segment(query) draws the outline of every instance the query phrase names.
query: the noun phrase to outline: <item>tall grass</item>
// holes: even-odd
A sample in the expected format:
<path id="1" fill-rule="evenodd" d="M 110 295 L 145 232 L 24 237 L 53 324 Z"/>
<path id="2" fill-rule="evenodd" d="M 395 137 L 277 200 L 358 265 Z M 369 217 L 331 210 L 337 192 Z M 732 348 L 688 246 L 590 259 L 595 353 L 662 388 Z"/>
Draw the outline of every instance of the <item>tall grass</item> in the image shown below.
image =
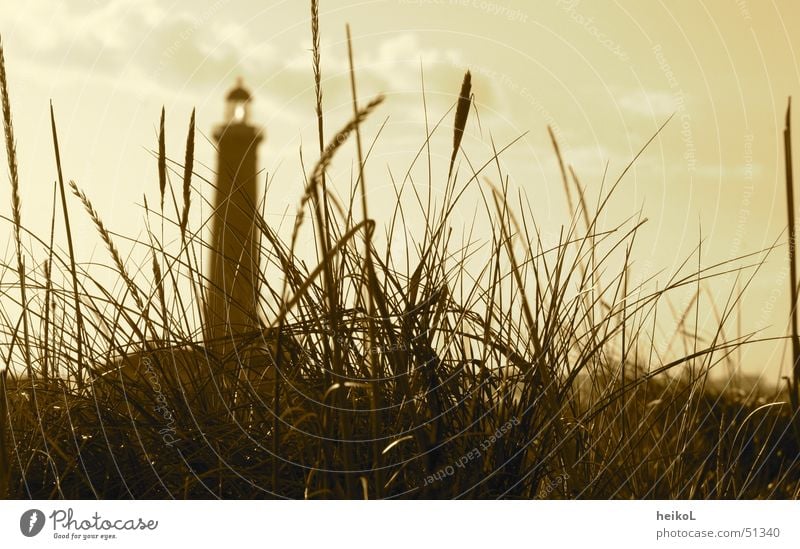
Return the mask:
<path id="1" fill-rule="evenodd" d="M 796 256 L 796 229 L 794 191 L 792 150 L 791 127 L 791 99 L 789 99 L 786 112 L 785 127 L 783 134 L 784 142 L 785 169 L 787 202 L 787 213 L 789 237 L 788 256 L 790 271 L 789 282 L 790 286 L 791 314 L 790 325 L 791 329 L 792 367 L 789 388 L 790 398 L 794 409 L 800 411 L 800 335 L 798 335 L 798 286 Z M 798 427 L 797 432 L 800 437 L 800 417 L 797 422 Z"/>
<path id="2" fill-rule="evenodd" d="M 19 173 L 16 154 L 16 143 L 12 120 L 7 78 L 5 68 L 3 44 L 0 40 L 0 96 L 4 125 L 4 135 L 11 187 L 11 204 L 16 254 L 16 269 L 18 274 L 19 288 L 23 310 L 22 316 L 23 334 L 23 352 L 25 359 L 26 372 L 29 377 L 33 377 L 33 371 L 30 353 L 31 346 L 29 330 L 29 320 L 27 312 L 26 279 L 26 270 L 21 237 L 21 206 L 19 190 L 20 188 Z"/>
<path id="3" fill-rule="evenodd" d="M 512 191 L 500 159 L 512 143 L 491 146 L 483 159 L 461 154 L 474 112 L 470 72 L 466 72 L 452 109 L 426 132 L 414 161 L 400 181 L 389 175 L 397 199 L 390 220 L 370 218 L 364 121 L 382 106 L 382 97 L 360 102 L 349 28 L 347 32 L 353 119 L 326 140 L 322 100 L 318 5 L 312 1 L 313 74 L 320 155 L 307 177 L 291 236 L 284 238 L 258 213 L 255 220 L 261 243 L 261 327 L 238 338 L 233 354 L 218 355 L 189 311 L 204 311 L 203 230 L 189 223 L 190 202 L 207 199 L 195 187 L 194 112 L 190 121 L 183 163 L 169 161 L 165 145 L 166 114 L 162 112 L 156 161 L 161 229 L 152 228 L 147 202 L 145 238 L 127 239 L 111 232 L 76 182 L 68 198 L 61 169 L 54 113 L 51 117 L 67 251 L 25 230 L 16 200 L 9 222 L 16 231 L 17 261 L 1 268 L 18 276 L 20 317 L 0 314 L 3 335 L 10 341 L 3 378 L 0 487 L 9 497 L 200 498 L 743 498 L 798 497 L 800 448 L 791 428 L 797 400 L 736 388 L 717 389 L 708 381 L 711 370 L 757 339 L 757 333 L 725 337 L 739 302 L 771 249 L 712 265 L 692 264 L 691 257 L 665 281 L 637 280 L 631 274 L 631 258 L 644 220 L 637 214 L 609 228 L 600 223 L 630 165 L 598 196 L 595 210 L 551 132 L 557 162 L 574 218 L 553 243 L 545 239 L 526 196 Z M 722 284 L 731 273 L 738 277 L 710 337 L 678 327 L 686 352 L 670 357 L 657 336 L 657 321 L 670 296 L 691 291 L 697 307 L 704 287 Z M 93 266 L 79 262 L 72 247 L 67 198 L 90 217 L 111 258 L 120 290 L 110 290 Z M 342 204 L 330 193 L 328 167 L 348 142 L 355 146 L 358 173 L 349 203 Z M 483 223 L 460 224 L 455 211 L 470 193 L 478 198 Z M 445 165 L 437 166 L 429 143 L 442 130 L 453 136 Z M 421 198 L 426 186 L 410 176 L 417 163 L 427 162 L 428 187 L 442 190 L 440 204 Z M 316 258 L 301 257 L 296 246 L 303 230 L 314 231 Z M 140 252 L 148 264 L 127 264 L 120 242 Z M 45 271 L 26 269 L 20 255 L 45 259 Z M 46 359 L 48 376 L 31 375 L 32 358 Z M 175 230 L 181 238 L 169 243 L 163 231 Z M 182 188 L 174 194 L 169 179 L 174 173 Z M 396 241 L 408 242 L 403 253 L 390 245 Z M 405 222 L 420 213 L 424 226 Z"/>

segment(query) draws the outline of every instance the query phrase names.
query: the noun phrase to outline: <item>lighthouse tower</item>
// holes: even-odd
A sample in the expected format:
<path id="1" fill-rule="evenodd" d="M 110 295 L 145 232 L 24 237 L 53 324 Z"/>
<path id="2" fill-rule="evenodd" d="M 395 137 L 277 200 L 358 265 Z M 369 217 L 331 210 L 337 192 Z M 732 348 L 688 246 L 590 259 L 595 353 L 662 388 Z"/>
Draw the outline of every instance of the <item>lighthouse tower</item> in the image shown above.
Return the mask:
<path id="1" fill-rule="evenodd" d="M 232 350 L 237 339 L 257 328 L 259 250 L 258 229 L 255 224 L 256 210 L 257 147 L 263 136 L 261 129 L 249 124 L 249 113 L 252 97 L 240 79 L 226 97 L 225 121 L 215 131 L 213 135 L 218 147 L 217 177 L 215 195 L 212 203 L 211 232 L 207 278 L 206 315 L 208 345 L 218 353 L 225 354 Z"/>

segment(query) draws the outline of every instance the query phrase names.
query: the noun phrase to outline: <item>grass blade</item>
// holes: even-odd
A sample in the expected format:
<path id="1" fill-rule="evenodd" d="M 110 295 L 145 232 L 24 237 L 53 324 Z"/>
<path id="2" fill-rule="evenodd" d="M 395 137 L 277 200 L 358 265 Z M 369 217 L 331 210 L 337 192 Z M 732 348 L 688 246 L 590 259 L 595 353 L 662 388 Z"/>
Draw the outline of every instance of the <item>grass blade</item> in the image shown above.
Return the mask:
<path id="1" fill-rule="evenodd" d="M 83 341 L 84 325 L 81 307 L 78 279 L 73 240 L 66 196 L 56 125 L 53 105 L 51 101 L 50 108 L 51 127 L 60 194 L 66 234 L 70 264 L 70 271 L 72 286 L 72 294 L 74 305 L 76 321 L 75 332 L 77 365 L 76 374 L 78 386 L 82 386 L 83 380 Z"/>
<path id="2" fill-rule="evenodd" d="M 160 208 L 163 213 L 164 201 L 166 187 L 166 163 L 165 140 L 165 108 L 162 107 L 160 122 L 159 139 L 158 169 L 159 181 L 160 203 Z"/>

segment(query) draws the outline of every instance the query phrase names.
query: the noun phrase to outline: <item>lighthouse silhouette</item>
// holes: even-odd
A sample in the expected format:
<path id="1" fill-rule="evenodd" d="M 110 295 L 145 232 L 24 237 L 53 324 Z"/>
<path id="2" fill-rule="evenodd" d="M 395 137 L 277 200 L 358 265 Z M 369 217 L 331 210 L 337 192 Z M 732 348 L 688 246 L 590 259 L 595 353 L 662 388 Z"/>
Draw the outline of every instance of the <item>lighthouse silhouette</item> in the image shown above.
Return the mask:
<path id="1" fill-rule="evenodd" d="M 129 401 L 151 402 L 158 393 L 153 391 L 148 376 L 156 376 L 162 387 L 180 388 L 180 395 L 172 395 L 199 414 L 214 413 L 232 404 L 225 396 L 233 398 L 243 425 L 257 419 L 250 400 L 253 393 L 261 395 L 259 402 L 269 401 L 274 382 L 276 349 L 274 340 L 261 333 L 258 316 L 259 290 L 260 229 L 257 225 L 257 147 L 264 137 L 261 129 L 248 123 L 252 96 L 240 79 L 227 95 L 224 121 L 212 133 L 218 148 L 217 178 L 211 203 L 212 209 L 209 221 L 211 232 L 206 249 L 205 294 L 203 310 L 205 349 L 193 345 L 163 346 L 158 342 L 149 342 L 140 349 L 125 349 L 93 382 L 95 396 L 122 413 L 132 414 Z M 282 364 L 290 365 L 294 360 L 288 349 L 291 341 L 287 340 L 281 349 Z M 124 381 L 125 391 L 119 392 L 119 379 Z M 235 389 L 246 385 L 250 392 Z"/>
<path id="2" fill-rule="evenodd" d="M 206 290 L 207 288 L 205 319 L 207 343 L 210 348 L 223 355 L 231 352 L 242 338 L 258 328 L 259 262 L 259 233 L 256 224 L 257 148 L 263 137 L 263 130 L 250 124 L 249 119 L 252 96 L 240 78 L 227 95 L 224 123 L 216 128 L 213 135 L 218 148 L 217 178 L 210 222 L 211 230 Z"/>

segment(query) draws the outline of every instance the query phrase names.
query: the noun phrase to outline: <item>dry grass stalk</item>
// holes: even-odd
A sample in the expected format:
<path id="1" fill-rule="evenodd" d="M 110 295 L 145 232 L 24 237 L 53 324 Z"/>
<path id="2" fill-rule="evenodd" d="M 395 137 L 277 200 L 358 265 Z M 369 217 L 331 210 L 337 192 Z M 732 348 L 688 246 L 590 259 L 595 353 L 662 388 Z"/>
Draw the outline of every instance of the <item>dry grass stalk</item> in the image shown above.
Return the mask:
<path id="1" fill-rule="evenodd" d="M 165 132 L 165 108 L 162 107 L 159 130 L 158 170 L 159 180 L 160 204 L 160 208 L 163 214 L 165 192 L 166 192 L 167 177 L 166 170 Z"/>
<path id="2" fill-rule="evenodd" d="M 187 138 L 184 163 L 183 182 L 183 208 L 180 220 L 180 227 L 181 233 L 184 239 L 188 225 L 188 218 L 190 209 L 191 197 L 191 182 L 193 170 L 194 151 L 195 143 L 195 108 L 192 111 Z"/>
<path id="3" fill-rule="evenodd" d="M 10 446 L 7 440 L 6 431 L 6 427 L 12 419 L 8 414 L 6 385 L 7 373 L 5 366 L 0 372 L 0 499 L 7 499 L 9 492 L 9 483 L 11 463 L 11 455 Z"/>
<path id="4" fill-rule="evenodd" d="M 16 251 L 18 278 L 19 276 L 22 310 L 22 317 L 24 344 L 23 351 L 25 358 L 27 373 L 29 377 L 33 377 L 30 340 L 30 332 L 28 316 L 25 268 L 21 238 L 21 202 L 19 192 L 19 175 L 16 152 L 16 144 L 13 127 L 2 40 L 0 37 L 0 94 L 2 98 L 2 108 L 6 149 L 11 185 L 12 213 Z"/>
<path id="5" fill-rule="evenodd" d="M 454 126 L 453 147 L 448 174 L 448 180 L 452 173 L 456 157 L 462 141 L 469 113 L 472 98 L 471 87 L 471 74 L 468 70 L 463 79 L 455 114 Z"/>
<path id="6" fill-rule="evenodd" d="M 92 204 L 90 200 L 84 192 L 80 190 L 74 181 L 70 181 L 69 184 L 74 195 L 80 200 L 95 226 L 99 234 L 110 254 L 116 268 L 118 272 L 122 277 L 129 291 L 140 311 L 145 312 L 145 304 L 136 285 L 128 273 L 118 249 L 104 223 Z"/>
<path id="7" fill-rule="evenodd" d="M 790 293 L 792 360 L 791 378 L 789 383 L 790 395 L 794 410 L 800 410 L 800 337 L 798 333 L 798 287 L 796 257 L 796 226 L 793 175 L 792 147 L 791 138 L 791 99 L 789 99 L 787 106 L 783 136 L 784 142 L 788 229 L 789 233 L 788 254 L 790 273 L 789 277 Z M 795 423 L 800 425 L 800 419 Z"/>

